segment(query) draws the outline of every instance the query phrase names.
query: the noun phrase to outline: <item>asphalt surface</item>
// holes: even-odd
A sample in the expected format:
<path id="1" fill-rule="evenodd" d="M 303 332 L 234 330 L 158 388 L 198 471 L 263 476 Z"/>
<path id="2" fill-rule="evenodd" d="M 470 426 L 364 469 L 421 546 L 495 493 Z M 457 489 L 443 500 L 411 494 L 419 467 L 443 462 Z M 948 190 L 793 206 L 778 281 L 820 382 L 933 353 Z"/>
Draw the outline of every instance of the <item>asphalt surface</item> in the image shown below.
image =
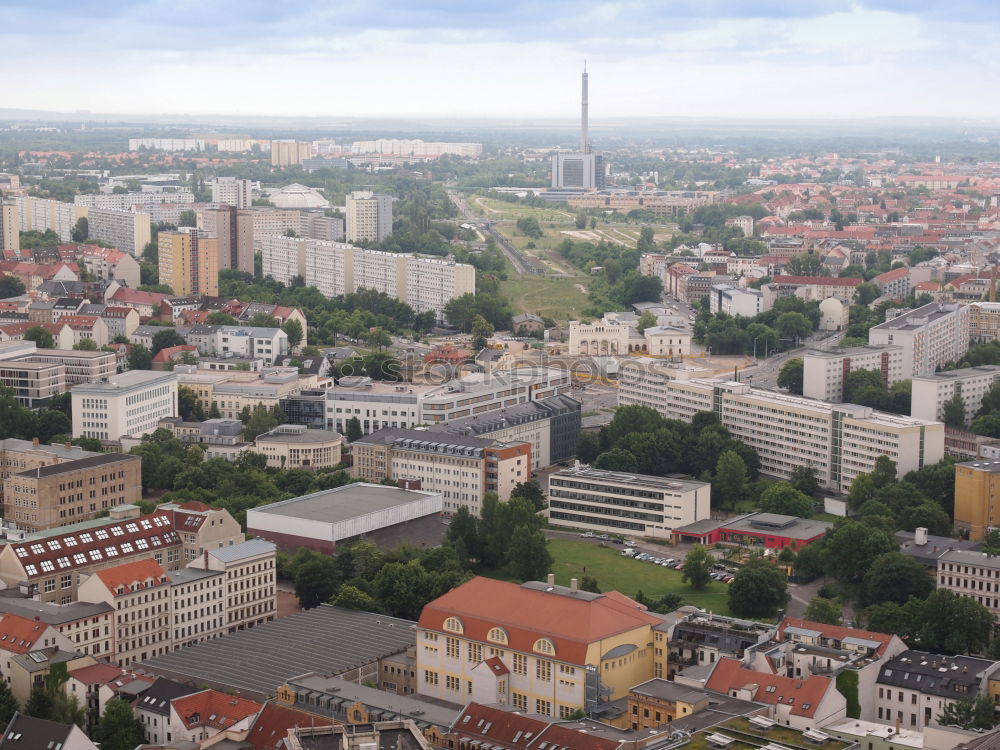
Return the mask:
<path id="1" fill-rule="evenodd" d="M 845 336 L 844 332 L 836 332 L 832 333 L 823 331 L 811 336 L 805 341 L 803 346 L 772 356 L 765 360 L 761 359 L 758 363 L 744 369 L 742 379 L 755 387 L 773 390 L 777 388 L 777 378 L 783 365 L 790 359 L 801 356 L 809 348 L 828 348 L 836 345 Z"/>

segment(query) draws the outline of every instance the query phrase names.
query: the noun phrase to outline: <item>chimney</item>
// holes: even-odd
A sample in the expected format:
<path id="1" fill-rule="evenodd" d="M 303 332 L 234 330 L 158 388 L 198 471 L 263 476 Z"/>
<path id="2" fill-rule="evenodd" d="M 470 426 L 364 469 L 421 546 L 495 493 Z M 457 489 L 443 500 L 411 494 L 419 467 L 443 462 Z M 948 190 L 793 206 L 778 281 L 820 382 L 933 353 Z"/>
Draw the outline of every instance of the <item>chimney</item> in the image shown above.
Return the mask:
<path id="1" fill-rule="evenodd" d="M 67 450 L 71 450 L 72 448 L 73 447 L 71 442 L 66 442 L 64 445 L 65 449 Z"/>
<path id="2" fill-rule="evenodd" d="M 555 578 L 554 573 L 548 573 L 547 576 L 547 585 L 550 586 L 554 586 L 555 584 Z"/>
<path id="3" fill-rule="evenodd" d="M 581 117 L 581 141 L 580 143 L 581 153 L 586 154 L 590 154 L 589 125 L 588 76 L 585 62 L 582 78 Z"/>
<path id="4" fill-rule="evenodd" d="M 923 546 L 927 544 L 928 540 L 928 529 L 925 527 L 919 527 L 915 529 L 915 544 L 919 546 Z"/>
<path id="5" fill-rule="evenodd" d="M 578 591 L 578 579 L 573 577 L 570 581 L 570 591 L 574 593 Z"/>
<path id="6" fill-rule="evenodd" d="M 206 549 L 203 553 L 203 560 L 205 568 L 205 570 L 208 570 L 208 550 Z"/>
<path id="7" fill-rule="evenodd" d="M 32 445 L 36 447 L 39 446 L 40 442 L 38 437 L 33 437 L 32 440 Z"/>

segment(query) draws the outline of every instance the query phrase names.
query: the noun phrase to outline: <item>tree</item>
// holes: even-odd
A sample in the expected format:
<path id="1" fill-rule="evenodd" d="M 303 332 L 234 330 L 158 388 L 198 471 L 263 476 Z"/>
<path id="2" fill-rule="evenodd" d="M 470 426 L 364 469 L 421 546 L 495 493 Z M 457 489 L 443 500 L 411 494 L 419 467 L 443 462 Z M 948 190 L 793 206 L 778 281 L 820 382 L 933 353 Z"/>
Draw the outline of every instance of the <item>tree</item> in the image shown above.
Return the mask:
<path id="1" fill-rule="evenodd" d="M 800 276 L 828 276 L 829 272 L 818 255 L 813 253 L 803 253 L 791 257 L 786 266 L 786 271 L 789 275 Z"/>
<path id="2" fill-rule="evenodd" d="M 19 706 L 18 702 L 11 692 L 9 684 L 4 680 L 0 680 L 0 723 L 7 725 L 15 712 L 19 711 Z"/>
<path id="3" fill-rule="evenodd" d="M 576 448 L 576 458 L 583 463 L 591 464 L 601 452 L 600 442 L 596 433 L 580 431 Z"/>
<path id="4" fill-rule="evenodd" d="M 489 338 L 493 336 L 495 329 L 482 315 L 477 314 L 473 319 L 471 332 L 472 338 L 472 349 L 477 352 L 486 347 Z"/>
<path id="5" fill-rule="evenodd" d="M 267 328 L 280 328 L 277 319 L 265 312 L 257 312 L 251 318 L 248 324 L 252 327 Z"/>
<path id="6" fill-rule="evenodd" d="M 366 592 L 350 584 L 345 584 L 341 586 L 339 591 L 331 603 L 342 608 L 360 611 L 372 612 L 377 609 L 377 604 L 374 599 Z"/>
<path id="7" fill-rule="evenodd" d="M 811 498 L 796 489 L 789 482 L 777 482 L 770 484 L 760 496 L 760 507 L 762 511 L 776 514 L 794 516 L 801 518 L 810 518 L 814 511 L 814 504 Z"/>
<path id="8" fill-rule="evenodd" d="M 638 464 L 635 456 L 625 449 L 619 448 L 615 448 L 601 453 L 596 459 L 593 464 L 595 468 L 609 471 L 632 472 L 638 472 Z"/>
<path id="9" fill-rule="evenodd" d="M 877 285 L 870 282 L 866 282 L 856 286 L 856 303 L 860 305 L 868 305 L 878 297 L 881 293 Z"/>
<path id="10" fill-rule="evenodd" d="M 548 572 L 552 569 L 553 559 L 547 548 L 547 541 L 542 531 L 524 526 L 520 526 L 515 529 L 510 541 L 509 564 L 512 574 L 521 581 L 544 580 Z"/>
<path id="11" fill-rule="evenodd" d="M 545 507 L 545 496 L 540 484 L 537 480 L 532 479 L 527 481 L 518 483 L 511 491 L 510 496 L 523 498 L 529 501 L 537 511 L 542 511 Z"/>
<path id="12" fill-rule="evenodd" d="M 186 340 L 173 328 L 168 327 L 156 333 L 153 337 L 151 343 L 151 354 L 154 356 L 163 349 L 186 344 Z"/>
<path id="13" fill-rule="evenodd" d="M 817 470 L 814 466 L 808 465 L 801 465 L 794 468 L 790 476 L 789 482 L 796 490 L 809 497 L 816 497 L 819 493 L 820 487 Z"/>
<path id="14" fill-rule="evenodd" d="M 899 548 L 886 532 L 854 520 L 841 520 L 825 541 L 825 552 L 826 572 L 841 581 L 847 583 L 860 582 L 875 560 L 886 553 L 895 551 Z"/>
<path id="15" fill-rule="evenodd" d="M 987 648 L 995 621 L 989 610 L 973 598 L 959 595 L 947 589 L 937 589 L 924 600 L 921 606 L 921 615 L 916 637 L 921 646 L 930 651 L 950 653 L 975 653 Z"/>
<path id="16" fill-rule="evenodd" d="M 394 616 L 410 619 L 417 619 L 424 604 L 428 597 L 428 592 L 432 582 L 427 572 L 418 560 L 412 560 L 407 563 L 397 562 L 390 562 L 384 565 L 375 577 L 372 583 L 373 593 L 382 610 Z"/>
<path id="17" fill-rule="evenodd" d="M 303 609 L 309 609 L 329 601 L 337 591 L 338 583 L 338 572 L 331 558 L 324 556 L 317 556 L 299 567 L 294 580 L 294 590 Z"/>
<path id="18" fill-rule="evenodd" d="M 52 349 L 55 345 L 55 340 L 51 333 L 46 329 L 41 326 L 32 326 L 25 331 L 22 338 L 27 341 L 35 341 L 37 348 Z"/>
<path id="19" fill-rule="evenodd" d="M 786 577 L 780 568 L 761 558 L 753 558 L 741 568 L 730 585 L 728 597 L 730 610 L 737 616 L 750 618 L 773 617 L 788 599 Z"/>
<path id="20" fill-rule="evenodd" d="M 195 408 L 198 404 L 198 395 L 193 389 L 187 386 L 181 385 L 178 388 L 178 412 L 180 417 L 185 421 L 190 421 Z"/>
<path id="21" fill-rule="evenodd" d="M 791 393 L 799 395 L 803 394 L 804 374 L 804 362 L 802 358 L 792 358 L 785 363 L 781 368 L 777 380 L 777 385 L 788 390 Z"/>
<path id="22" fill-rule="evenodd" d="M 290 348 L 295 348 L 300 344 L 303 338 L 303 328 L 301 323 L 296 319 L 288 319 L 282 327 L 282 329 L 288 337 L 288 343 Z"/>
<path id="23" fill-rule="evenodd" d="M 88 351 L 97 351 L 98 347 L 95 341 L 89 338 L 84 338 L 72 346 L 73 350 Z"/>
<path id="24" fill-rule="evenodd" d="M 712 492 L 714 504 L 718 507 L 735 507 L 744 499 L 748 480 L 746 463 L 740 455 L 733 450 L 725 450 L 719 456 L 712 481 Z"/>
<path id="25" fill-rule="evenodd" d="M 928 575 L 924 566 L 911 557 L 896 551 L 890 551 L 875 559 L 863 578 L 863 599 L 866 604 L 893 602 L 902 605 L 912 596 L 924 600 L 934 588 L 933 579 Z"/>
<path id="26" fill-rule="evenodd" d="M 579 585 L 580 590 L 598 594 L 601 593 L 597 579 L 589 575 L 584 575 L 580 578 Z"/>
<path id="27" fill-rule="evenodd" d="M 130 370 L 147 370 L 151 369 L 152 363 L 152 355 L 149 349 L 140 343 L 132 345 L 128 355 L 128 366 Z"/>
<path id="28" fill-rule="evenodd" d="M 16 276 L 10 275 L 2 275 L 0 278 L 0 299 L 5 299 L 22 295 L 25 293 L 26 289 L 23 283 Z"/>
<path id="29" fill-rule="evenodd" d="M 88 239 L 89 235 L 89 223 L 86 217 L 79 218 L 71 229 L 71 239 L 73 242 L 82 243 Z"/>
<path id="30" fill-rule="evenodd" d="M 811 621 L 832 625 L 841 625 L 843 608 L 841 602 L 837 599 L 832 599 L 816 596 L 810 600 L 804 614 L 804 619 Z"/>
<path id="31" fill-rule="evenodd" d="M 206 324 L 211 325 L 238 325 L 238 320 L 230 314 L 220 311 L 216 311 L 209 314 L 206 319 Z"/>
<path id="32" fill-rule="evenodd" d="M 197 217 L 195 211 L 190 209 L 180 212 L 178 225 L 181 227 L 193 227 L 197 226 Z"/>
<path id="33" fill-rule="evenodd" d="M 244 422 L 243 436 L 245 441 L 252 442 L 260 435 L 269 432 L 285 422 L 285 416 L 277 405 L 270 409 L 262 404 L 256 404 L 252 410 L 249 419 Z"/>
<path id="34" fill-rule="evenodd" d="M 796 555 L 794 563 L 794 571 L 799 581 L 810 581 L 825 573 L 824 540 L 818 540 L 800 549 Z"/>
<path id="35" fill-rule="evenodd" d="M 580 211 L 575 214 L 575 225 L 577 229 L 585 229 L 587 225 L 587 217 L 586 212 Z"/>
<path id="36" fill-rule="evenodd" d="M 711 572 L 714 560 L 706 548 L 699 544 L 695 544 L 685 557 L 682 569 L 682 582 L 689 582 L 694 589 L 699 590 L 704 588 L 711 580 Z"/>
<path id="37" fill-rule="evenodd" d="M 965 430 L 967 426 L 966 419 L 966 413 L 964 400 L 958 391 L 944 405 L 943 419 L 945 426 Z"/>
<path id="38" fill-rule="evenodd" d="M 812 321 L 805 315 L 798 312 L 785 312 L 778 316 L 774 323 L 774 327 L 780 337 L 785 338 L 798 340 L 808 337 L 811 333 L 813 329 Z"/>
<path id="39" fill-rule="evenodd" d="M 348 442 L 353 442 L 363 436 L 363 433 L 360 421 L 355 415 L 346 422 L 346 435 Z"/>
<path id="40" fill-rule="evenodd" d="M 657 326 L 657 319 L 654 314 L 647 310 L 640 316 L 637 322 L 637 330 L 641 335 L 647 328 L 651 328 Z"/>
<path id="41" fill-rule="evenodd" d="M 92 739 L 100 744 L 101 750 L 132 750 L 145 742 L 146 738 L 142 723 L 134 716 L 131 706 L 123 700 L 118 698 L 113 698 L 106 703 L 104 713 L 94 731 Z"/>
<path id="42" fill-rule="evenodd" d="M 938 723 L 943 726 L 952 726 L 967 730 L 989 730 L 996 726 L 1000 719 L 996 715 L 994 703 L 989 695 L 980 695 L 975 698 L 964 698 L 946 704 L 938 717 Z"/>
<path id="43" fill-rule="evenodd" d="M 53 720 L 54 706 L 52 699 L 46 690 L 44 684 L 35 684 L 30 693 L 29 698 L 24 708 L 24 713 L 29 716 L 47 720 Z"/>
<path id="44" fill-rule="evenodd" d="M 378 352 L 391 346 L 392 342 L 391 336 L 382 328 L 377 328 L 364 334 L 364 339 L 368 345 Z"/>

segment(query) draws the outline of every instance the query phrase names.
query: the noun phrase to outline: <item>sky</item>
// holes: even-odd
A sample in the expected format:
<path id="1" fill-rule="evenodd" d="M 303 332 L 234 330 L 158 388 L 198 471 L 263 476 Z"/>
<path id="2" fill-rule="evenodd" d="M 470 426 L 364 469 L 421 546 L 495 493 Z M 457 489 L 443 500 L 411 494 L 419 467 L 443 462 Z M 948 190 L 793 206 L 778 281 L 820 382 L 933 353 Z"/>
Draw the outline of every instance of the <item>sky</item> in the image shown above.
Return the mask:
<path id="1" fill-rule="evenodd" d="M 4 52 L 0 108 L 139 114 L 317 115 L 347 117 L 404 117 L 573 118 L 579 112 L 579 76 L 585 59 L 590 73 L 590 112 L 594 121 L 628 117 L 853 118 L 876 116 L 926 116 L 1000 118 L 1000 98 L 995 90 L 1000 59 L 1000 2 L 993 0 L 615 0 L 219 0 L 0 0 L 0 47 Z"/>

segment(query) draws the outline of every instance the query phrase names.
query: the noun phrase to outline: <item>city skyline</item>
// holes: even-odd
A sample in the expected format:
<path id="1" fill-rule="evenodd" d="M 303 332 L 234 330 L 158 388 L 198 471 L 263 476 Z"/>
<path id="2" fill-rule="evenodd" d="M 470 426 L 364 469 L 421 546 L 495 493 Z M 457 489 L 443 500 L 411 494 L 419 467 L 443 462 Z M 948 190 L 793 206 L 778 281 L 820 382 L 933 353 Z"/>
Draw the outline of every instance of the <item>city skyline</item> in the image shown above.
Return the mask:
<path id="1" fill-rule="evenodd" d="M 981 86 L 997 56 L 1000 8 L 970 0 L 941 7 L 931 2 L 825 0 L 807 3 L 766 0 L 736 3 L 634 3 L 532 4 L 382 3 L 381 7 L 301 3 L 280 9 L 264 3 L 66 3 L 61 0 L 33 3 L 13 0 L 0 7 L 0 37 L 10 58 L 30 61 L 35 74 L 10 80 L 4 103 L 8 108 L 134 114 L 328 115 L 339 116 L 569 117 L 580 104 L 573 80 L 587 58 L 594 98 L 590 115 L 595 121 L 634 116 L 841 117 L 942 115 L 1000 118 L 1000 103 L 981 97 Z M 106 53 L 94 54 L 94 39 Z M 953 55 L 959 39 L 964 53 Z M 226 85 L 205 86 L 213 78 Z"/>

